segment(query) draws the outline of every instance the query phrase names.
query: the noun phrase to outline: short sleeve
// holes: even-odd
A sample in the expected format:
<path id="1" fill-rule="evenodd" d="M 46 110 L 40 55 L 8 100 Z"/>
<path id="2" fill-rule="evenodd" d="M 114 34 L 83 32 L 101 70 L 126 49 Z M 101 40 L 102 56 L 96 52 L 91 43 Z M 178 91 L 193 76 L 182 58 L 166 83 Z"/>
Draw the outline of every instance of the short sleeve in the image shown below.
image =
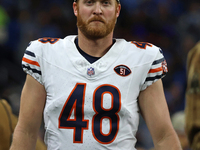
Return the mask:
<path id="1" fill-rule="evenodd" d="M 40 83 L 42 84 L 42 74 L 40 62 L 39 57 L 36 53 L 36 49 L 38 49 L 38 48 L 35 43 L 36 42 L 31 42 L 25 51 L 24 55 L 22 59 L 22 68 L 24 72 L 30 75 L 34 78 Z"/>
<path id="2" fill-rule="evenodd" d="M 167 63 L 164 57 L 163 53 L 161 49 L 159 49 L 159 51 L 152 64 L 146 78 L 144 83 L 141 89 L 141 90 L 145 90 L 147 87 L 151 85 L 158 80 L 164 77 L 168 71 L 167 64 Z"/>

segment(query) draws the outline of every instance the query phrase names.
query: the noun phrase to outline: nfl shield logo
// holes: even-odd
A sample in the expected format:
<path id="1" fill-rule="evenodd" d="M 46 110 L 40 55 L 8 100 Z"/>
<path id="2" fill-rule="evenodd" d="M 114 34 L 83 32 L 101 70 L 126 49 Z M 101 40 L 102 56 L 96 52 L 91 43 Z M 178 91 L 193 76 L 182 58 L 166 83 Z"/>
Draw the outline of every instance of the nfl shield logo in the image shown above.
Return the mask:
<path id="1" fill-rule="evenodd" d="M 94 68 L 91 67 L 87 69 L 87 75 L 91 76 L 95 74 Z"/>

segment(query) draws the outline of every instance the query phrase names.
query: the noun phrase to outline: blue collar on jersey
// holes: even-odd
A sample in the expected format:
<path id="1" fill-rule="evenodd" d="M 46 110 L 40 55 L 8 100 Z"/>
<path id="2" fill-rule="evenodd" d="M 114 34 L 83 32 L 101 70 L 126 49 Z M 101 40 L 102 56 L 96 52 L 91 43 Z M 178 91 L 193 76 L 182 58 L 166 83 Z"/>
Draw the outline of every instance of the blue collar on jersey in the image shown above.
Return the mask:
<path id="1" fill-rule="evenodd" d="M 74 42 L 80 54 L 87 60 L 92 64 L 93 63 L 99 59 L 102 57 L 95 57 L 90 55 L 86 53 L 79 47 L 78 42 L 78 38 L 75 38 Z M 113 38 L 113 45 L 116 41 L 115 38 L 114 40 Z"/>
<path id="2" fill-rule="evenodd" d="M 91 64 L 98 60 L 99 59 L 101 58 L 99 57 L 94 57 L 86 53 L 79 47 L 78 42 L 78 37 L 77 39 L 76 37 L 74 42 L 80 54 L 84 57 L 85 57 L 85 59 L 89 61 Z"/>

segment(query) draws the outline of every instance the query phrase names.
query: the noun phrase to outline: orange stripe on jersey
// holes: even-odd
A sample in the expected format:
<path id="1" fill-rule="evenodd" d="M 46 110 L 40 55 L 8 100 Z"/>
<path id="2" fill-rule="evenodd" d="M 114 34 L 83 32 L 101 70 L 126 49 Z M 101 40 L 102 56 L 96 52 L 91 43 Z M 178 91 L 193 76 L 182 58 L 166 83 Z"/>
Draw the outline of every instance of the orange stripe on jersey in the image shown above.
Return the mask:
<path id="1" fill-rule="evenodd" d="M 35 61 L 33 61 L 24 57 L 23 57 L 22 61 L 23 61 L 30 64 L 40 67 L 39 63 Z"/>
<path id="2" fill-rule="evenodd" d="M 148 73 L 155 73 L 161 71 L 163 71 L 162 67 L 158 67 L 160 68 L 150 69 Z"/>

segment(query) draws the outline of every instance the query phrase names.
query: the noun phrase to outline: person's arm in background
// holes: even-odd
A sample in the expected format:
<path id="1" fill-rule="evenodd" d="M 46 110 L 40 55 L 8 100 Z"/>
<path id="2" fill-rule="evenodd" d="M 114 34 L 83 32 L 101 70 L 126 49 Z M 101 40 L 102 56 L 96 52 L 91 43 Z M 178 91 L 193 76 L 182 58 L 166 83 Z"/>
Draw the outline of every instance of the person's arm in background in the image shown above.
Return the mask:
<path id="1" fill-rule="evenodd" d="M 139 99 L 139 104 L 141 111 L 141 113 L 144 119 L 151 134 L 154 144 L 154 146 L 155 150 L 182 150 L 178 137 L 172 125 L 167 105 L 164 94 L 163 87 L 161 79 L 160 79 L 154 83 L 146 89 L 144 91 L 140 92 Z"/>
<path id="2" fill-rule="evenodd" d="M 193 150 L 197 150 L 200 149 L 200 41 L 189 51 L 187 59 L 187 84 L 186 97 L 185 114 L 185 118 L 186 132 L 188 139 L 190 145 Z"/>
<path id="3" fill-rule="evenodd" d="M 31 76 L 29 75 L 28 74 L 22 91 L 20 104 L 20 108 L 19 119 L 13 135 L 13 141 L 10 150 L 35 150 L 37 138 L 41 123 L 43 114 L 43 110 L 45 105 L 46 97 L 46 92 L 43 85 L 42 85 Z"/>

